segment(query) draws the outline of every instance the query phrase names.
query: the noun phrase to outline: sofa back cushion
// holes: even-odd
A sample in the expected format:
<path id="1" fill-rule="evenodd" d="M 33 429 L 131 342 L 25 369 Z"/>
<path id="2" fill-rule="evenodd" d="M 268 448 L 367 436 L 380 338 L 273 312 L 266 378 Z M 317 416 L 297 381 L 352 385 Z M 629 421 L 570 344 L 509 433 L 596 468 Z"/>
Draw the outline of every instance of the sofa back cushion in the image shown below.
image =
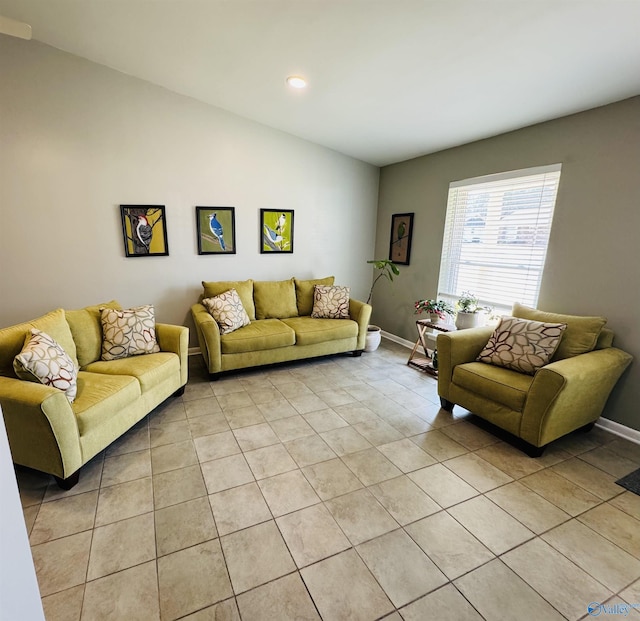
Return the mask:
<path id="1" fill-rule="evenodd" d="M 333 286 L 335 279 L 334 275 L 321 279 L 301 280 L 294 278 L 294 282 L 295 286 L 297 307 L 299 316 L 310 316 L 313 308 L 314 296 L 314 289 L 315 285 L 328 286 Z"/>
<path id="2" fill-rule="evenodd" d="M 56 309 L 39 318 L 26 322 L 5 328 L 0 330 L 0 375 L 7 377 L 16 377 L 13 365 L 14 357 L 20 353 L 25 343 L 25 340 L 30 333 L 31 329 L 37 329 L 51 336 L 62 348 L 76 365 L 78 365 L 76 346 L 63 309 Z"/>
<path id="3" fill-rule="evenodd" d="M 551 361 L 560 360 L 591 351 L 595 348 L 600 334 L 606 322 L 606 318 L 594 316 L 577 316 L 546 312 L 530 308 L 516 302 L 513 308 L 512 316 L 547 323 L 563 323 L 567 325 L 555 354 L 551 357 Z"/>
<path id="4" fill-rule="evenodd" d="M 281 319 L 298 316 L 298 311 L 295 291 L 294 278 L 282 281 L 254 281 L 255 318 L 259 320 L 272 318 Z"/>
<path id="5" fill-rule="evenodd" d="M 203 298 L 210 298 L 221 294 L 234 288 L 239 296 L 243 306 L 251 321 L 256 320 L 256 312 L 254 302 L 254 284 L 253 280 L 249 279 L 245 281 L 213 281 L 209 282 L 203 281 L 202 283 L 204 290 Z"/>
<path id="6" fill-rule="evenodd" d="M 101 317 L 100 308 L 107 308 L 120 310 L 121 306 L 117 301 L 113 300 L 106 303 L 86 307 L 82 309 L 66 311 L 65 315 L 75 342 L 77 353 L 77 362 L 82 369 L 87 365 L 100 359 L 103 338 L 102 334 Z"/>

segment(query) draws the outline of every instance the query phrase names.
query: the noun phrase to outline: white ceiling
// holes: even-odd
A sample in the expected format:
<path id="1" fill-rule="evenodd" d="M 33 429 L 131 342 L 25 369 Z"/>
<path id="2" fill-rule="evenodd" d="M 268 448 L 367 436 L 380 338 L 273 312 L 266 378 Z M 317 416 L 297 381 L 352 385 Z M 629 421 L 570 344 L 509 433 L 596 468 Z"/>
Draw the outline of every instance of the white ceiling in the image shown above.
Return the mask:
<path id="1" fill-rule="evenodd" d="M 0 0 L 0 14 L 32 24 L 34 39 L 377 165 L 386 165 L 640 94 L 640 0 L 99 0 Z M 284 82 L 290 74 L 304 75 L 310 83 L 306 91 L 292 91 Z"/>

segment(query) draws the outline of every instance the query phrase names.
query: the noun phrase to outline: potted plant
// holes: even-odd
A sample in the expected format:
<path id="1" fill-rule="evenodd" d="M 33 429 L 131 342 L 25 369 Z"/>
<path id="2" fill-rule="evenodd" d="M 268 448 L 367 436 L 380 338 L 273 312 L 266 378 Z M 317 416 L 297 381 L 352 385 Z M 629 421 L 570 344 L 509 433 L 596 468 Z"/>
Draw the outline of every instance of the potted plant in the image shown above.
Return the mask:
<path id="1" fill-rule="evenodd" d="M 415 309 L 414 314 L 421 314 L 422 312 L 426 312 L 430 314 L 430 318 L 433 323 L 437 323 L 439 321 L 446 321 L 448 316 L 454 317 L 455 313 L 455 308 L 448 302 L 441 299 L 429 299 L 416 301 L 414 305 Z"/>
<path id="2" fill-rule="evenodd" d="M 371 260 L 366 263 L 372 264 L 375 269 L 380 271 L 376 278 L 374 279 L 366 302 L 370 303 L 375 286 L 381 278 L 386 278 L 392 283 L 393 277 L 400 274 L 398 267 L 389 259 Z M 379 346 L 381 339 L 381 327 L 371 324 L 367 328 L 367 334 L 364 352 L 370 352 L 375 351 Z"/>
<path id="3" fill-rule="evenodd" d="M 477 297 L 469 291 L 464 291 L 456 304 L 458 310 L 456 318 L 455 324 L 458 329 L 462 329 L 476 327 L 483 324 L 485 307 L 479 306 L 479 302 Z"/>

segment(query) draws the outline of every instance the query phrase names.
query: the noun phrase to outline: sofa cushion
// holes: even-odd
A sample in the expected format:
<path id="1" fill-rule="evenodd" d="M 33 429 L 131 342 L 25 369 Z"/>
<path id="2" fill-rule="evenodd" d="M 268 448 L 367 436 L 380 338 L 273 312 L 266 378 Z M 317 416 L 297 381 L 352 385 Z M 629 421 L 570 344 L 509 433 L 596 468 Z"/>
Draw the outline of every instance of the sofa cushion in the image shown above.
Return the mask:
<path id="1" fill-rule="evenodd" d="M 473 362 L 459 365 L 454 368 L 452 380 L 454 384 L 474 393 L 480 394 L 513 410 L 522 412 L 529 389 L 533 380 L 533 376 L 508 369 L 485 364 L 480 362 Z"/>
<path id="2" fill-rule="evenodd" d="M 202 303 L 217 323 L 221 334 L 228 334 L 250 323 L 250 320 L 235 289 L 231 289 L 219 295 L 203 299 Z"/>
<path id="3" fill-rule="evenodd" d="M 316 319 L 308 317 L 298 317 L 281 320 L 295 331 L 297 345 L 312 345 L 329 341 L 358 337 L 358 324 L 354 321 L 349 321 L 334 319 Z"/>
<path id="4" fill-rule="evenodd" d="M 551 359 L 553 361 L 567 358 L 591 351 L 595 348 L 599 335 L 607 320 L 603 317 L 591 316 L 577 316 L 546 312 L 530 308 L 516 302 L 511 313 L 515 317 L 549 323 L 565 323 L 567 327 L 563 334 L 560 344 Z"/>
<path id="5" fill-rule="evenodd" d="M 78 374 L 78 392 L 75 400 L 71 407 L 77 419 L 79 432 L 81 436 L 100 425 L 108 425 L 114 414 L 123 410 L 142 395 L 139 382 L 132 376 L 124 376 L 93 373 L 81 371 Z"/>
<path id="6" fill-rule="evenodd" d="M 113 300 L 102 304 L 90 306 L 76 310 L 65 310 L 65 316 L 68 323 L 76 346 L 77 352 L 78 365 L 82 368 L 86 365 L 100 359 L 102 346 L 102 329 L 100 308 L 108 308 L 120 310 L 121 306 L 117 301 Z"/>
<path id="7" fill-rule="evenodd" d="M 62 390 L 71 404 L 75 400 L 77 389 L 77 376 L 78 370 L 73 361 L 57 342 L 44 332 L 32 328 L 31 333 L 27 338 L 24 347 L 14 360 L 14 369 L 17 376 L 24 380 L 38 382 Z"/>
<path id="8" fill-rule="evenodd" d="M 97 361 L 89 364 L 82 370 L 93 373 L 122 376 L 131 376 L 136 378 L 140 384 L 142 393 L 146 392 L 180 371 L 180 360 L 176 354 L 168 352 L 160 352 L 142 356 L 130 357 L 109 361 Z"/>
<path id="9" fill-rule="evenodd" d="M 258 320 L 271 318 L 280 319 L 297 316 L 298 312 L 296 301 L 295 288 L 293 279 L 281 281 L 254 281 L 254 290 L 255 314 Z"/>
<path id="10" fill-rule="evenodd" d="M 256 320 L 254 300 L 253 280 L 250 279 L 245 281 L 214 281 L 210 282 L 202 281 L 204 292 L 203 297 L 208 298 L 219 295 L 231 289 L 236 290 L 242 302 L 243 306 L 251 321 Z"/>
<path id="11" fill-rule="evenodd" d="M 333 275 L 322 279 L 300 280 L 294 278 L 295 289 L 296 293 L 296 300 L 298 311 L 298 315 L 303 316 L 310 316 L 313 309 L 313 298 L 315 285 L 332 286 L 335 279 Z"/>
<path id="12" fill-rule="evenodd" d="M 311 317 L 315 318 L 338 319 L 349 319 L 349 304 L 350 288 L 342 286 L 328 286 L 316 285 L 314 289 L 314 302 Z"/>
<path id="13" fill-rule="evenodd" d="M 266 319 L 253 322 L 249 325 L 229 334 L 221 335 L 221 354 L 227 354 L 244 353 L 253 351 L 266 350 L 294 345 L 296 343 L 294 330 L 278 319 Z"/>
<path id="14" fill-rule="evenodd" d="M 114 360 L 126 357 L 159 352 L 160 348 L 157 343 L 155 329 L 155 315 L 153 306 L 148 305 L 122 310 L 101 308 L 101 319 L 103 335 L 101 360 Z"/>
<path id="15" fill-rule="evenodd" d="M 560 323 L 546 323 L 509 317 L 502 317 L 497 327 L 477 359 L 478 361 L 502 367 L 529 374 L 534 374 L 536 370 L 547 364 L 559 345 L 566 324 Z"/>

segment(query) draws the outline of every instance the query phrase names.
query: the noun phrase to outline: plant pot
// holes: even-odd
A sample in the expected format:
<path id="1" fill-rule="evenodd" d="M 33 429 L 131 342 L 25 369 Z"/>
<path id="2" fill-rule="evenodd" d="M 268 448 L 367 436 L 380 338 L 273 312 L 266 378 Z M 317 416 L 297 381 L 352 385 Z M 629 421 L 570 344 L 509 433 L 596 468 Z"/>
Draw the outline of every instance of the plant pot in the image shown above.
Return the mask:
<path id="1" fill-rule="evenodd" d="M 463 329 L 472 328 L 484 325 L 484 313 L 481 312 L 471 313 L 460 311 L 457 314 L 455 324 L 458 330 Z"/>
<path id="2" fill-rule="evenodd" d="M 364 351 L 367 352 L 371 352 L 375 351 L 378 347 L 381 341 L 381 328 L 372 324 L 367 326 L 367 332 Z"/>
<path id="3" fill-rule="evenodd" d="M 434 313 L 430 313 L 430 319 L 431 323 L 437 323 L 440 321 L 440 317 L 438 314 Z"/>

